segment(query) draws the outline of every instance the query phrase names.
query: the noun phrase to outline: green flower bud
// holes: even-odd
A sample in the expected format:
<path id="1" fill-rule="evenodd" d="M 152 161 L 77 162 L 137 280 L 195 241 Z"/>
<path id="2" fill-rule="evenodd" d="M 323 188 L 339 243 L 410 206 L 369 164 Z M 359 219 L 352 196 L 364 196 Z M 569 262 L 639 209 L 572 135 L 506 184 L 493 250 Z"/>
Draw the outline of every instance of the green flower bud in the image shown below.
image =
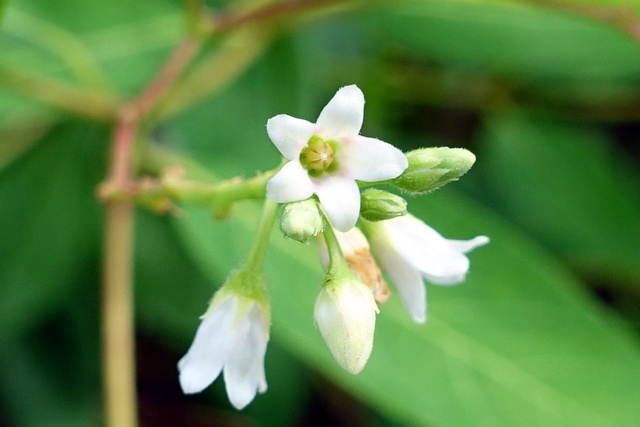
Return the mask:
<path id="1" fill-rule="evenodd" d="M 361 216 L 368 221 L 377 221 L 386 220 L 407 214 L 407 202 L 401 197 L 385 191 L 371 188 L 364 191 L 361 196 Z"/>
<path id="2" fill-rule="evenodd" d="M 319 235 L 323 230 L 323 219 L 318 207 L 317 202 L 313 199 L 308 199 L 303 201 L 289 203 L 285 205 L 281 218 L 280 224 L 280 228 L 284 236 L 306 244 L 311 238 Z"/>
<path id="3" fill-rule="evenodd" d="M 459 148 L 437 147 L 432 147 L 414 150 L 406 154 L 409 163 L 408 167 L 403 174 L 389 182 L 399 188 L 414 194 L 418 194 L 430 192 L 448 183 L 456 180 L 468 171 L 475 162 L 475 155 L 466 149 Z"/>

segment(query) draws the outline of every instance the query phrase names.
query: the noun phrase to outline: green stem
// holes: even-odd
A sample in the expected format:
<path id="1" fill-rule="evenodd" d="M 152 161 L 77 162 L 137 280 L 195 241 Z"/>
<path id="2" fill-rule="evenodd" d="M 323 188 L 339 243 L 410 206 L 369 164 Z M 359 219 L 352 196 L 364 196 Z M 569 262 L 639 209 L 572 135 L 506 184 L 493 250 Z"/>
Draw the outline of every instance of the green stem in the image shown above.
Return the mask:
<path id="1" fill-rule="evenodd" d="M 137 427 L 137 398 L 135 380 L 135 363 L 134 322 L 132 296 L 132 272 L 133 222 L 134 208 L 130 203 L 113 202 L 108 205 L 105 217 L 105 240 L 104 247 L 102 303 L 103 385 L 105 404 L 105 425 L 109 427 Z"/>
<path id="2" fill-rule="evenodd" d="M 105 426 L 110 427 L 137 427 L 137 396 L 136 392 L 134 323 L 132 286 L 133 280 L 132 268 L 134 213 L 134 205 L 128 201 L 110 200 L 107 204 L 105 219 L 105 238 L 103 263 L 102 314 L 103 348 L 103 382 L 105 405 Z M 132 177 L 131 148 L 135 140 L 137 129 L 132 123 L 119 123 L 114 133 L 111 157 L 111 167 L 109 179 L 112 185 L 123 188 L 130 186 Z"/>
<path id="3" fill-rule="evenodd" d="M 325 225 L 323 234 L 329 254 L 330 262 L 330 272 L 338 269 L 343 270 L 350 271 L 341 249 L 336 235 L 332 226 L 325 215 Z"/>
<path id="4" fill-rule="evenodd" d="M 255 272 L 261 272 L 265 257 L 270 235 L 274 225 L 275 219 L 279 204 L 266 197 L 265 200 L 261 217 L 256 232 L 256 236 L 244 267 L 248 270 Z"/>
<path id="5" fill-rule="evenodd" d="M 265 197 L 265 190 L 267 181 L 275 174 L 275 171 L 270 171 L 249 179 L 235 178 L 216 184 L 208 184 L 192 181 L 178 181 L 175 183 L 167 183 L 161 184 L 169 195 L 174 199 L 180 202 L 185 203 L 212 205 L 223 207 L 238 201 L 248 199 L 259 199 Z"/>

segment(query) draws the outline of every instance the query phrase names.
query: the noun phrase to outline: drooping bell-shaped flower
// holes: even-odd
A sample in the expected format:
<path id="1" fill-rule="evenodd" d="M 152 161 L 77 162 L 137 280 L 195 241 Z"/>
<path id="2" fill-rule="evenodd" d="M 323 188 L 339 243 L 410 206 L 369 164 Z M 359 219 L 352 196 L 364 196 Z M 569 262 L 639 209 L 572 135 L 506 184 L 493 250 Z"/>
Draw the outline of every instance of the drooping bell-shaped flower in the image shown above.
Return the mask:
<path id="1" fill-rule="evenodd" d="M 340 89 L 324 108 L 315 123 L 282 114 L 269 119 L 267 126 L 268 135 L 283 156 L 290 161 L 267 183 L 267 196 L 280 204 L 307 199 L 315 193 L 332 224 L 339 231 L 347 231 L 355 225 L 360 211 L 360 194 L 356 180 L 370 182 L 383 181 L 397 177 L 408 167 L 408 161 L 402 152 L 388 143 L 359 135 L 363 121 L 365 100 L 362 92 L 355 84 Z"/>
<path id="2" fill-rule="evenodd" d="M 423 323 L 426 319 L 426 290 L 423 279 L 439 285 L 452 285 L 463 281 L 469 269 L 469 260 L 465 254 L 477 247 L 487 244 L 490 238 L 484 236 L 478 236 L 469 240 L 452 240 L 444 238 L 436 231 L 414 216 L 408 214 L 400 217 L 378 222 L 366 222 L 365 227 L 373 253 L 376 258 L 397 288 L 404 305 L 416 322 Z"/>
<path id="3" fill-rule="evenodd" d="M 224 286 L 215 295 L 197 330 L 193 343 L 186 354 L 178 363 L 180 385 L 185 394 L 199 393 L 211 384 L 222 372 L 228 397 L 233 406 L 240 410 L 249 404 L 254 398 L 257 392 L 264 393 L 267 388 L 264 366 L 264 358 L 269 337 L 270 315 L 268 305 L 264 299 L 244 295 Z"/>

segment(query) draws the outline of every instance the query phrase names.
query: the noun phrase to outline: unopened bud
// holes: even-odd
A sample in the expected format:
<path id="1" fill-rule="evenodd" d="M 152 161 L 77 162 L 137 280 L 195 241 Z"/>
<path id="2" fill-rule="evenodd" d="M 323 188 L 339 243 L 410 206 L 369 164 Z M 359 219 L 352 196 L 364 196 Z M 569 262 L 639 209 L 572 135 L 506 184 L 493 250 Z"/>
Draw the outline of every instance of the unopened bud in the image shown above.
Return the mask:
<path id="1" fill-rule="evenodd" d="M 364 191 L 361 196 L 361 216 L 368 221 L 376 221 L 387 220 L 407 214 L 407 202 L 401 197 L 386 191 L 371 188 Z"/>
<path id="2" fill-rule="evenodd" d="M 332 275 L 330 272 L 316 301 L 314 309 L 315 322 L 332 354 L 341 367 L 353 375 L 358 374 L 364 367 L 372 351 L 375 325 L 375 318 L 378 310 L 372 294 L 368 288 L 350 273 Z"/>
<path id="3" fill-rule="evenodd" d="M 409 165 L 402 175 L 390 181 L 390 183 L 403 190 L 417 194 L 430 192 L 448 183 L 456 180 L 468 171 L 475 162 L 475 155 L 466 149 L 459 148 L 437 147 L 432 147 L 414 150 L 406 154 Z"/>
<path id="4" fill-rule="evenodd" d="M 280 224 L 280 228 L 284 236 L 303 243 L 308 243 L 311 238 L 319 235 L 323 230 L 323 219 L 318 207 L 317 202 L 313 199 L 309 199 L 302 201 L 289 203 L 285 205 L 281 218 Z"/>

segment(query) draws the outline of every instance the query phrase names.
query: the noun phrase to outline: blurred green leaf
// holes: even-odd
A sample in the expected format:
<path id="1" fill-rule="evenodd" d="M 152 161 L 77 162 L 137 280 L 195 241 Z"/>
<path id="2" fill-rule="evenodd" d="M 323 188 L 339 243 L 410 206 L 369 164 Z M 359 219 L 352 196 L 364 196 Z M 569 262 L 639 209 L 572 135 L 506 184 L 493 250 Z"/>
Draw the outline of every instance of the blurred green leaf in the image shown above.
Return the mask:
<path id="1" fill-rule="evenodd" d="M 449 66 L 491 72 L 512 78 L 545 79 L 547 84 L 557 80 L 575 84 L 575 80 L 591 82 L 613 79 L 633 79 L 640 70 L 640 45 L 604 24 L 548 9 L 528 6 L 521 3 L 513 3 L 406 0 L 383 6 L 357 17 L 356 22 L 361 22 L 365 38 L 378 52 L 382 49 L 406 50 L 418 57 L 430 59 Z"/>
<path id="2" fill-rule="evenodd" d="M 632 0 L 566 0 L 566 4 L 570 6 L 574 3 L 578 8 L 578 10 L 584 9 L 596 11 L 603 10 L 602 7 L 609 7 L 609 10 L 615 14 L 615 12 L 622 14 L 631 14 L 640 11 L 640 5 L 636 2 Z M 532 0 L 544 7 L 561 7 L 561 4 L 553 4 L 555 3 L 544 0 Z"/>
<path id="3" fill-rule="evenodd" d="M 95 393 L 85 394 L 81 396 L 73 395 L 74 400 L 70 400 L 69 383 L 77 381 L 82 373 L 77 371 L 73 378 L 61 378 L 50 371 L 59 367 L 51 364 L 50 347 L 47 352 L 41 347 L 32 348 L 20 341 L 0 339 L 0 363 L 11 369 L 3 369 L 0 375 L 0 391 L 3 426 L 36 427 L 48 425 L 62 425 L 70 427 L 83 427 L 96 425 L 99 414 L 97 402 L 90 400 L 95 397 Z M 65 368 L 74 367 L 73 357 L 65 359 Z M 48 356 L 47 364 L 38 358 L 44 355 Z"/>
<path id="4" fill-rule="evenodd" d="M 504 209 L 510 220 L 527 230 L 548 245 L 553 251 L 587 275 L 603 278 L 614 277 L 621 282 L 640 287 L 640 207 L 637 183 L 638 173 L 616 153 L 614 144 L 605 134 L 582 123 L 563 122 L 547 118 L 534 118 L 522 115 L 493 116 L 487 121 L 482 136 L 484 150 L 481 154 L 480 168 L 484 171 L 485 186 L 492 194 L 492 200 Z"/>
<path id="5" fill-rule="evenodd" d="M 97 244 L 100 233 L 99 220 L 99 204 L 93 195 L 95 186 L 101 177 L 101 165 L 97 163 L 103 148 L 95 142 L 105 137 L 101 131 L 84 126 L 70 124 L 54 128 L 37 146 L 0 172 L 0 240 L 4 248 L 0 263 L 0 316 L 3 320 L 2 334 L 16 334 L 28 325 L 43 316 L 64 298 L 68 298 L 72 281 L 78 278 Z"/>
<path id="6" fill-rule="evenodd" d="M 162 1 L 144 0 L 133 3 L 122 0 L 114 0 L 107 3 L 99 0 L 67 1 L 52 2 L 45 0 L 22 0 L 13 3 L 10 7 L 18 7 L 22 10 L 40 19 L 45 19 L 52 24 L 61 26 L 76 34 L 84 34 L 98 30 L 112 29 L 121 26 L 126 26 L 151 17 L 156 17 L 171 11 L 177 11 L 181 7 L 180 3 L 172 1 Z"/>
<path id="7" fill-rule="evenodd" d="M 4 15 L 7 3 L 8 3 L 8 0 L 0 0 L 0 26 L 2 26 L 3 22 Z"/>
<path id="8" fill-rule="evenodd" d="M 3 248 L 0 264 L 0 316 L 4 321 L 0 338 L 0 362 L 12 368 L 5 369 L 0 377 L 0 388 L 3 422 L 18 426 L 39 426 L 52 424 L 83 426 L 95 424 L 99 414 L 97 396 L 98 372 L 95 367 L 98 358 L 97 323 L 96 319 L 98 286 L 96 269 L 100 231 L 100 206 L 94 195 L 94 187 L 103 174 L 100 160 L 103 150 L 101 142 L 105 135 L 102 130 L 75 123 L 66 123 L 53 128 L 18 159 L 0 171 L 0 238 Z"/>
<path id="9" fill-rule="evenodd" d="M 16 69 L 37 70 L 40 75 L 52 77 L 71 82 L 76 75 L 86 84 L 101 89 L 113 86 L 118 92 L 133 93 L 152 77 L 170 50 L 184 33 L 183 17 L 178 5 L 168 2 L 146 1 L 137 2 L 133 5 L 126 1 L 100 2 L 59 2 L 53 7 L 49 1 L 24 1 L 7 8 L 6 29 L 0 35 L 0 64 Z M 39 107 L 23 97 L 7 96 L 0 96 L 0 117 L 11 112 L 15 114 L 17 106 L 27 113 Z M 51 35 L 43 34 L 43 27 Z"/>

